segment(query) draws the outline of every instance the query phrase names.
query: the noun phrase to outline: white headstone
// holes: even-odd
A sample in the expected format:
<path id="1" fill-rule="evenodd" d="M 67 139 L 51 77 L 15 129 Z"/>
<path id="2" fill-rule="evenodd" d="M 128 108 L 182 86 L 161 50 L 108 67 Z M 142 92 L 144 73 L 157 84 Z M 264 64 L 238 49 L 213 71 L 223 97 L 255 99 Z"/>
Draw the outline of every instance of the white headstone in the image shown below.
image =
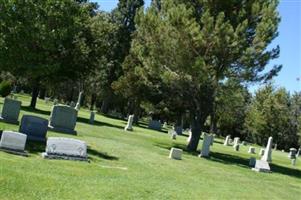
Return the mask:
<path id="1" fill-rule="evenodd" d="M 26 143 L 27 136 L 24 134 L 16 132 L 10 131 L 3 131 L 0 142 L 0 148 L 5 149 L 16 151 L 24 152 L 25 147 Z"/>
<path id="2" fill-rule="evenodd" d="M 76 104 L 75 109 L 78 110 L 80 109 L 80 105 L 82 98 L 83 93 L 82 90 L 79 94 L 78 100 Z"/>
<path id="3" fill-rule="evenodd" d="M 213 135 L 204 134 L 203 143 L 201 151 L 201 154 L 198 156 L 203 157 L 209 157 L 210 151 L 211 142 L 213 139 L 212 140 Z"/>
<path id="4" fill-rule="evenodd" d="M 297 151 L 297 149 L 293 148 L 288 149 L 290 150 L 288 157 L 291 159 L 296 159 Z"/>
<path id="5" fill-rule="evenodd" d="M 123 129 L 126 131 L 132 131 L 133 129 L 132 124 L 134 119 L 134 115 L 129 115 L 127 124 L 125 128 Z"/>
<path id="6" fill-rule="evenodd" d="M 254 168 L 251 169 L 258 172 L 270 172 L 270 167 L 268 162 L 263 160 L 256 160 L 256 163 Z"/>
<path id="7" fill-rule="evenodd" d="M 192 135 L 192 133 L 190 129 L 189 132 L 188 130 L 189 135 L 187 139 L 188 144 L 189 143 L 191 139 Z"/>
<path id="8" fill-rule="evenodd" d="M 171 139 L 176 140 L 177 134 L 174 130 L 171 135 Z"/>
<path id="9" fill-rule="evenodd" d="M 44 158 L 56 158 L 67 159 L 82 160 L 86 160 L 87 158 L 87 146 L 85 142 L 80 140 L 70 138 L 56 137 L 49 137 L 47 141 L 46 152 L 42 154 Z"/>
<path id="10" fill-rule="evenodd" d="M 296 153 L 296 157 L 299 157 L 301 148 L 301 146 L 298 150 L 297 155 Z"/>
<path id="11" fill-rule="evenodd" d="M 240 140 L 240 138 L 239 137 L 235 137 L 234 140 L 234 142 L 233 147 L 234 147 L 239 144 Z"/>
<path id="12" fill-rule="evenodd" d="M 171 148 L 169 156 L 169 158 L 181 160 L 183 150 L 181 149 L 175 148 Z"/>
<path id="13" fill-rule="evenodd" d="M 49 97 L 45 97 L 45 103 L 48 104 L 50 99 Z"/>
<path id="14" fill-rule="evenodd" d="M 225 141 L 224 142 L 224 146 L 228 146 L 229 144 L 229 140 L 231 136 L 229 135 L 227 135 Z"/>
<path id="15" fill-rule="evenodd" d="M 269 137 L 267 146 L 266 147 L 263 157 L 260 159 L 267 162 L 272 162 L 272 144 L 273 138 L 271 137 Z"/>
<path id="16" fill-rule="evenodd" d="M 239 151 L 240 145 L 238 144 L 234 145 L 233 147 L 235 151 Z"/>
<path id="17" fill-rule="evenodd" d="M 248 153 L 255 154 L 255 147 L 250 146 L 248 152 Z"/>
<path id="18" fill-rule="evenodd" d="M 262 147 L 259 152 L 259 155 L 262 156 L 263 156 L 265 151 Z"/>
<path id="19" fill-rule="evenodd" d="M 296 159 L 292 159 L 291 162 L 291 163 L 294 167 L 296 164 Z"/>

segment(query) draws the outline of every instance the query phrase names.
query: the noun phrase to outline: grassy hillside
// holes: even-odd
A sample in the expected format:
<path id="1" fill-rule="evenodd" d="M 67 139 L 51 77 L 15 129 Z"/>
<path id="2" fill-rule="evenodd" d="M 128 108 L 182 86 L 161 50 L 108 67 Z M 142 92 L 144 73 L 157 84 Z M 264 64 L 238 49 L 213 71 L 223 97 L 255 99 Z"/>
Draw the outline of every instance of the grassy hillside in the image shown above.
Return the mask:
<path id="1" fill-rule="evenodd" d="M 211 149 L 211 159 L 200 158 L 195 155 L 185 152 L 182 160 L 174 160 L 168 159 L 170 147 L 177 147 L 184 148 L 186 144 L 186 136 L 177 137 L 177 140 L 171 140 L 169 135 L 164 133 L 134 126 L 134 132 L 128 132 L 122 131 L 127 122 L 102 116 L 96 115 L 97 122 L 93 125 L 88 124 L 89 111 L 81 109 L 76 128 L 78 136 L 48 132 L 48 136 L 72 137 L 86 141 L 89 147 L 88 153 L 91 163 L 83 162 L 59 160 L 45 160 L 39 155 L 45 150 L 44 146 L 34 144 L 28 145 L 27 149 L 30 153 L 30 157 L 22 157 L 0 152 L 0 200 L 71 199 L 161 199 L 276 199 L 296 200 L 301 198 L 301 163 L 299 159 L 295 167 L 291 166 L 287 154 L 279 151 L 273 151 L 273 163 L 271 167 L 273 173 L 269 174 L 253 172 L 248 166 L 250 154 L 247 153 L 248 146 L 242 146 L 239 152 L 235 152 L 232 147 L 226 147 L 222 145 L 222 140 L 217 139 Z M 37 111 L 32 111 L 28 107 L 30 98 L 26 96 L 19 96 L 19 100 L 22 100 L 22 109 L 20 117 L 24 114 L 38 115 L 48 119 L 50 113 L 51 105 L 46 105 L 43 100 L 38 102 Z M 0 122 L 0 129 L 11 130 L 18 130 L 17 126 Z M 0 106 L 4 99 L 0 99 Z M 258 146 L 256 153 L 260 150 Z"/>

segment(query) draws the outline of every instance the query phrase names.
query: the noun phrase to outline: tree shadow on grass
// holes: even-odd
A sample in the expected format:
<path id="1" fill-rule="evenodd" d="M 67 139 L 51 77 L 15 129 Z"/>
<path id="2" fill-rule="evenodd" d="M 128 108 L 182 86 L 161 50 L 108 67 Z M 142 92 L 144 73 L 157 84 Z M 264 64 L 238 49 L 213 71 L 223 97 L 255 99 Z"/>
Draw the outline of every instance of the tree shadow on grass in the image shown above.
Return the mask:
<path id="1" fill-rule="evenodd" d="M 301 170 L 289 168 L 275 164 L 271 163 L 270 165 L 271 169 L 272 172 L 277 173 L 278 173 L 289 176 L 293 176 L 297 178 L 301 178 Z"/>
<path id="2" fill-rule="evenodd" d="M 250 168 L 249 165 L 249 159 L 244 158 L 237 156 L 229 154 L 225 154 L 217 152 L 212 152 L 211 150 L 210 155 L 210 157 L 208 159 L 215 162 L 219 162 L 225 164 L 235 165 L 246 168 Z"/>
<path id="3" fill-rule="evenodd" d="M 46 142 L 42 143 L 44 142 L 39 142 L 27 141 L 26 144 L 26 149 L 29 153 L 34 154 L 38 154 L 44 152 L 45 152 L 46 144 Z"/>
<path id="4" fill-rule="evenodd" d="M 28 106 L 21 106 L 21 110 L 28 112 L 37 113 L 37 114 L 41 114 L 45 115 L 50 116 L 50 113 L 52 112 L 38 109 L 33 109 L 32 107 Z"/>
<path id="5" fill-rule="evenodd" d="M 124 129 L 124 127 L 122 126 L 109 123 L 97 121 L 95 119 L 93 124 L 90 124 L 89 119 L 81 117 L 77 117 L 77 122 L 88 124 L 95 126 L 106 126 L 119 129 Z"/>
<path id="6" fill-rule="evenodd" d="M 170 144 L 164 143 L 155 143 L 154 146 L 165 149 L 169 150 L 173 147 L 175 148 L 182 149 L 185 153 L 190 154 L 196 156 L 200 154 L 200 152 L 198 151 L 194 151 L 192 152 L 187 150 L 186 145 L 182 144 L 174 143 Z"/>
<path id="7" fill-rule="evenodd" d="M 100 152 L 96 150 L 89 148 L 87 150 L 88 155 L 91 155 L 104 159 L 109 160 L 119 160 L 119 158 L 114 156 L 109 155 L 106 153 Z M 90 156 L 89 157 L 89 159 L 94 160 L 94 158 Z"/>

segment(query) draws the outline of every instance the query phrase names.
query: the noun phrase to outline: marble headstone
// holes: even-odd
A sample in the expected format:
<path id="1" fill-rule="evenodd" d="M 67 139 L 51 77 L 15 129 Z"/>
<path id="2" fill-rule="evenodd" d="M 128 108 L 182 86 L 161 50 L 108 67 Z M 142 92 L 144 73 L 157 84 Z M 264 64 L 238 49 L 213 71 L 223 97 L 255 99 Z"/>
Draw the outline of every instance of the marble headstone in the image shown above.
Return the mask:
<path id="1" fill-rule="evenodd" d="M 248 153 L 255 154 L 255 147 L 250 146 L 248 152 Z"/>
<path id="2" fill-rule="evenodd" d="M 231 136 L 229 135 L 227 135 L 225 141 L 224 142 L 224 146 L 228 146 L 230 144 L 229 141 L 229 140 Z"/>
<path id="3" fill-rule="evenodd" d="M 264 148 L 261 148 L 259 152 L 259 155 L 262 156 L 263 156 L 265 151 Z"/>
<path id="4" fill-rule="evenodd" d="M 83 92 L 80 92 L 79 95 L 78 100 L 76 104 L 75 109 L 78 110 L 80 109 L 80 105 L 82 98 Z"/>
<path id="5" fill-rule="evenodd" d="M 264 154 L 261 159 L 262 161 L 271 162 L 272 162 L 272 152 L 273 138 L 271 137 L 269 137 L 267 146 L 266 147 Z"/>
<path id="6" fill-rule="evenodd" d="M 126 131 L 133 131 L 133 129 L 132 124 L 134 119 L 134 115 L 129 115 L 127 124 L 125 128 L 123 129 Z"/>
<path id="7" fill-rule="evenodd" d="M 288 149 L 290 150 L 288 157 L 291 159 L 296 159 L 297 149 L 293 148 Z"/>
<path id="8" fill-rule="evenodd" d="M 198 156 L 201 157 L 209 157 L 210 151 L 211 142 L 213 139 L 212 140 L 213 135 L 204 134 L 203 143 L 200 155 Z"/>
<path id="9" fill-rule="evenodd" d="M 95 112 L 93 111 L 91 111 L 89 121 L 90 124 L 94 124 L 95 116 Z"/>
<path id="10" fill-rule="evenodd" d="M 263 160 L 256 160 L 256 163 L 254 168 L 251 169 L 258 172 L 271 172 L 270 167 L 268 162 Z"/>
<path id="11" fill-rule="evenodd" d="M 234 142 L 233 147 L 239 144 L 240 140 L 240 138 L 239 137 L 235 137 L 234 140 Z"/>
<path id="12" fill-rule="evenodd" d="M 161 128 L 161 124 L 160 121 L 155 120 L 151 120 L 149 123 L 149 126 L 147 126 L 151 129 L 155 130 L 159 130 L 160 132 Z"/>
<path id="13" fill-rule="evenodd" d="M 169 158 L 174 159 L 182 160 L 181 159 L 183 150 L 181 149 L 175 148 L 171 148 L 169 156 Z"/>
<path id="14" fill-rule="evenodd" d="M 188 130 L 189 135 L 187 139 L 188 144 L 189 143 L 191 139 L 192 135 L 192 133 L 190 129 L 189 132 Z"/>
<path id="15" fill-rule="evenodd" d="M 77 110 L 72 107 L 68 106 L 60 105 L 56 105 L 58 106 L 53 106 L 53 107 L 50 118 L 49 127 L 48 126 L 49 129 L 57 132 L 61 132 L 71 134 L 76 134 L 76 131 L 74 130 L 76 125 L 77 115 Z"/>
<path id="16" fill-rule="evenodd" d="M 2 121 L 15 124 L 19 124 L 18 119 L 20 111 L 21 106 L 21 102 L 19 101 L 7 98 L 4 99 L 4 104 L 2 110 L 1 116 L 0 117 L 0 121 Z"/>
<path id="17" fill-rule="evenodd" d="M 3 131 L 2 134 L 0 142 L 0 149 L 3 151 L 10 153 L 26 156 L 28 154 L 24 151 L 25 149 L 25 148 L 27 137 L 26 135 L 21 133 L 10 131 Z"/>
<path id="18" fill-rule="evenodd" d="M 45 142 L 46 140 L 46 136 L 48 128 L 48 120 L 40 117 L 28 115 L 23 115 L 22 119 L 21 120 L 21 124 L 19 128 L 19 132 L 23 133 L 27 135 L 27 139 L 31 141 Z"/>
<path id="19" fill-rule="evenodd" d="M 234 145 L 233 147 L 235 151 L 239 151 L 240 145 L 238 144 Z"/>
<path id="20" fill-rule="evenodd" d="M 85 142 L 80 140 L 70 138 L 58 137 L 49 137 L 47 141 L 46 151 L 41 155 L 45 158 L 54 159 L 63 159 L 76 160 L 87 161 L 87 146 Z"/>

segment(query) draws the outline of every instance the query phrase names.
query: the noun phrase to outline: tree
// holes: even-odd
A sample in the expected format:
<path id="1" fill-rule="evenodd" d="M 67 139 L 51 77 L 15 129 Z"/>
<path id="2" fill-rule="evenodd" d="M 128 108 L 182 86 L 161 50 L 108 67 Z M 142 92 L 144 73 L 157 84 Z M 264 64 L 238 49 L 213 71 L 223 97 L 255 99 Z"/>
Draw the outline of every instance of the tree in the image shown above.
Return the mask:
<path id="1" fill-rule="evenodd" d="M 276 66 L 266 73 L 262 73 L 268 61 L 278 56 L 279 52 L 278 47 L 269 51 L 266 48 L 277 35 L 277 27 L 280 20 L 276 9 L 278 2 L 274 0 L 266 1 L 224 1 L 223 6 L 219 6 L 220 1 L 199 1 L 195 3 L 167 0 L 162 2 L 160 13 L 153 6 L 146 11 L 140 11 L 136 19 L 137 23 L 137 30 L 133 40 L 129 57 L 135 65 L 125 73 L 133 74 L 150 87 L 163 83 L 168 90 L 172 93 L 170 85 L 174 82 L 181 84 L 175 93 L 180 95 L 183 107 L 187 107 L 191 115 L 192 137 L 187 148 L 192 151 L 197 149 L 200 135 L 207 117 L 214 111 L 214 103 L 217 95 L 218 83 L 228 78 L 236 78 L 241 81 L 259 81 L 268 79 L 277 74 L 282 66 Z M 124 78 L 132 76 L 125 74 Z"/>
<path id="2" fill-rule="evenodd" d="M 91 14 L 91 6 L 87 6 L 87 4 L 71 0 L 61 1 L 50 0 L 37 2 L 33 0 L 26 1 L 8 0 L 1 5 L 0 24 L 1 32 L 0 39 L 1 43 L 0 54 L 1 68 L 8 71 L 17 76 L 27 77 L 33 88 L 32 97 L 30 106 L 35 108 L 37 98 L 40 86 L 43 81 L 50 80 L 55 81 L 68 78 L 75 79 L 79 77 L 84 73 L 90 70 L 91 65 L 87 64 L 90 51 L 87 44 L 87 30 L 85 25 Z"/>

